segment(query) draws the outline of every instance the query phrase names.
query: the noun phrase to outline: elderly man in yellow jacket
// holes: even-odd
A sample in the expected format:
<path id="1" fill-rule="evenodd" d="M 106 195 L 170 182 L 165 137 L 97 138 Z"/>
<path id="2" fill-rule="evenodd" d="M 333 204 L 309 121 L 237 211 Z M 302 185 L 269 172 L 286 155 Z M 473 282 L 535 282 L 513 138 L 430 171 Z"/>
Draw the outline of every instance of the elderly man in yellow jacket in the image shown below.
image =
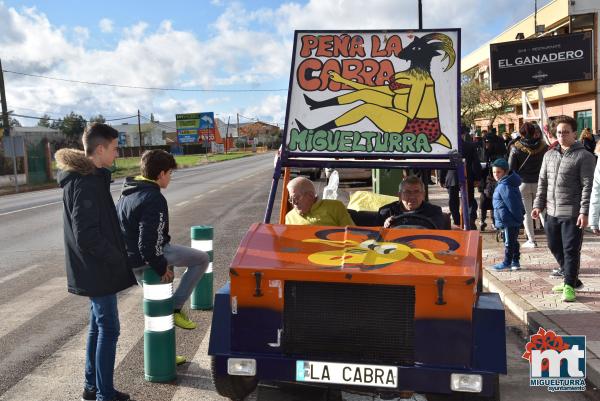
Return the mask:
<path id="1" fill-rule="evenodd" d="M 285 223 L 292 225 L 310 225 L 333 226 L 351 226 L 355 225 L 347 210 L 342 202 L 336 200 L 322 199 L 318 199 L 314 185 L 311 181 L 304 177 L 298 177 L 291 180 L 287 186 L 290 201 L 294 207 L 291 211 L 286 214 Z"/>

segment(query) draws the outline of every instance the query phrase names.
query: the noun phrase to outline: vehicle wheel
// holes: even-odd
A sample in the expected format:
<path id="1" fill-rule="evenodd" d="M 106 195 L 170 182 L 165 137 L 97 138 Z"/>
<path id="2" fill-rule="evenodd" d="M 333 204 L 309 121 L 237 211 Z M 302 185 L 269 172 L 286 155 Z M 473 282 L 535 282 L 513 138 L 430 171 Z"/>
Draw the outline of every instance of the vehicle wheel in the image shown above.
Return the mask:
<path id="1" fill-rule="evenodd" d="M 316 181 L 316 180 L 320 179 L 322 172 L 322 171 L 320 168 L 318 171 L 310 173 L 310 178 L 312 181 Z"/>
<path id="2" fill-rule="evenodd" d="M 211 356 L 211 374 L 214 385 L 218 394 L 224 397 L 229 398 L 234 401 L 242 401 L 247 396 L 255 390 L 258 384 L 258 380 L 254 377 L 242 376 L 220 375 L 216 372 L 216 365 L 215 358 Z"/>

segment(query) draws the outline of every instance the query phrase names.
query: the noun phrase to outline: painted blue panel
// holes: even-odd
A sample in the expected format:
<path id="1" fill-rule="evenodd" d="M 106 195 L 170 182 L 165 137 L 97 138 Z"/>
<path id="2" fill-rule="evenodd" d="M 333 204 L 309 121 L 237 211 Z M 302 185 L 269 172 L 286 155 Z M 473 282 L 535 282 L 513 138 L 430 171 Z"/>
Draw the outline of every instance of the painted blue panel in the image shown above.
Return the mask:
<path id="1" fill-rule="evenodd" d="M 471 358 L 472 325 L 470 321 L 460 320 L 418 319 L 415 323 L 415 362 L 427 365 L 442 366 L 465 367 L 470 366 Z"/>
<path id="2" fill-rule="evenodd" d="M 501 299 L 497 293 L 481 293 L 476 303 L 473 313 L 473 367 L 476 369 L 506 374 L 507 370 L 506 355 L 506 341 L 504 308 Z"/>
<path id="3" fill-rule="evenodd" d="M 237 314 L 232 315 L 231 324 L 231 349 L 235 351 L 267 353 L 281 353 L 281 347 L 270 346 L 269 344 L 273 344 L 278 342 L 278 330 L 283 329 L 283 314 L 279 311 L 263 308 L 238 308 Z"/>
<path id="4" fill-rule="evenodd" d="M 215 297 L 208 353 L 209 355 L 222 354 L 226 354 L 230 352 L 231 316 L 230 291 L 230 283 L 228 283 L 216 292 Z"/>

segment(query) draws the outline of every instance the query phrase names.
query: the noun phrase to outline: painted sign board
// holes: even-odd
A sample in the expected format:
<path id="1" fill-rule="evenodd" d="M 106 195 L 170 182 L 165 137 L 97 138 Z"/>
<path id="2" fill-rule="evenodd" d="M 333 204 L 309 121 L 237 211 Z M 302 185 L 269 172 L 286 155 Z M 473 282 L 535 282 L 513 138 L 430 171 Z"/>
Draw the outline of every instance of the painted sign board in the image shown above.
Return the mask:
<path id="1" fill-rule="evenodd" d="M 593 31 L 584 31 L 570 34 L 491 44 L 490 46 L 491 86 L 492 90 L 526 87 L 534 87 L 551 84 L 583 80 L 592 80 L 594 76 L 593 71 L 594 62 L 593 41 Z"/>
<path id="2" fill-rule="evenodd" d="M 179 143 L 197 143 L 214 141 L 215 137 L 215 133 L 214 112 L 204 112 L 202 113 L 196 113 L 176 114 L 176 126 Z"/>
<path id="3" fill-rule="evenodd" d="M 293 157 L 407 157 L 427 157 L 445 155 L 450 151 L 458 148 L 459 102 L 459 81 L 460 29 L 405 31 L 296 31 L 286 117 L 286 131 L 283 151 Z"/>

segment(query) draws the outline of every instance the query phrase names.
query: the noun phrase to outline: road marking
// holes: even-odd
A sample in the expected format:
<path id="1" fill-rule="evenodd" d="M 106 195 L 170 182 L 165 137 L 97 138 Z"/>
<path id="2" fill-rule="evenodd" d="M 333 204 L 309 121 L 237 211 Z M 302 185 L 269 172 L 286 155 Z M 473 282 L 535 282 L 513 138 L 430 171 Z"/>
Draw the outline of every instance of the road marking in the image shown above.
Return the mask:
<path id="1" fill-rule="evenodd" d="M 194 399 L 213 400 L 227 400 L 218 395 L 215 390 L 210 373 L 211 367 L 211 361 L 208 353 L 208 349 L 210 334 L 210 325 L 196 353 L 190 362 L 187 370 L 184 374 L 178 373 L 178 388 L 171 401 L 185 401 Z"/>
<path id="2" fill-rule="evenodd" d="M 191 201 L 185 201 L 181 202 L 177 204 L 176 203 L 176 207 L 183 206 L 189 203 Z"/>
<path id="3" fill-rule="evenodd" d="M 56 277 L 38 286 L 2 305 L 0 312 L 0 322 L 3 322 L 0 326 L 0 337 L 1 337 L 30 320 L 44 310 L 49 308 L 61 301 L 69 295 L 66 289 L 66 277 Z"/>
<path id="4" fill-rule="evenodd" d="M 32 210 L 35 209 L 51 205 L 62 203 L 62 201 L 56 201 L 58 202 L 53 202 L 41 205 L 31 207 L 22 209 L 16 210 L 10 212 L 0 213 L 0 216 L 8 215 L 24 211 Z"/>
<path id="5" fill-rule="evenodd" d="M 203 194 L 199 195 L 194 196 L 194 199 L 199 199 L 203 197 L 205 195 Z"/>
<path id="6" fill-rule="evenodd" d="M 37 400 L 47 391 L 56 396 L 49 399 L 75 399 L 80 394 L 85 363 L 85 354 L 88 329 L 87 324 L 80 332 L 58 349 L 51 349 L 52 355 L 36 368 L 30 367 L 30 373 L 6 392 L 0 396 L 0 401 L 14 401 Z M 125 294 L 119 296 L 119 312 L 121 323 L 121 332 L 119 337 L 115 365 L 117 367 L 138 342 L 143 335 L 144 329 L 144 320 L 142 308 L 142 294 L 141 287 L 134 287 Z M 67 295 L 63 287 L 62 292 Z M 16 314 L 14 310 L 10 312 Z"/>
<path id="7" fill-rule="evenodd" d="M 35 264 L 22 269 L 2 278 L 0 278 L 0 284 L 12 280 L 17 277 L 30 271 L 40 266 L 36 264 Z"/>
<path id="8" fill-rule="evenodd" d="M 210 193 L 208 194 L 213 193 L 218 191 L 218 189 L 214 189 L 207 192 Z"/>

